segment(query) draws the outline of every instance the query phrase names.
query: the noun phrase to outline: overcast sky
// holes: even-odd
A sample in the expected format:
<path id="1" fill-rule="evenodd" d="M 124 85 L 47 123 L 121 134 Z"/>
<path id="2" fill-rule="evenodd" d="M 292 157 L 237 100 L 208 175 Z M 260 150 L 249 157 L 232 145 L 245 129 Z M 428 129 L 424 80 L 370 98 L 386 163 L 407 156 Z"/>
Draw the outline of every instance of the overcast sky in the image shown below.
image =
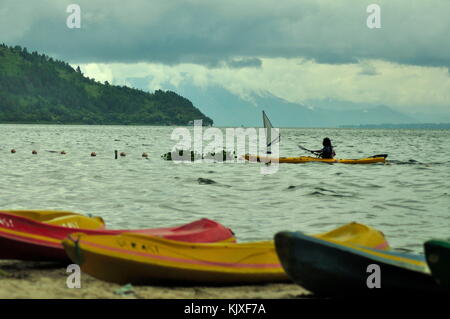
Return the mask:
<path id="1" fill-rule="evenodd" d="M 267 91 L 293 102 L 327 98 L 354 102 L 386 104 L 408 112 L 450 112 L 450 0 L 444 0 L 371 0 L 220 0 L 69 0 L 0 0 L 0 41 L 10 45 L 18 44 L 81 66 L 86 75 L 102 81 L 125 84 L 130 77 L 152 77 L 148 84 L 149 91 L 158 88 L 166 82 L 176 85 L 186 79 L 202 86 L 219 85 L 243 96 L 251 92 Z M 67 6 L 73 2 L 81 6 L 81 29 L 70 29 L 66 26 Z M 368 4 L 377 3 L 381 9 L 381 29 L 369 29 L 366 24 Z"/>

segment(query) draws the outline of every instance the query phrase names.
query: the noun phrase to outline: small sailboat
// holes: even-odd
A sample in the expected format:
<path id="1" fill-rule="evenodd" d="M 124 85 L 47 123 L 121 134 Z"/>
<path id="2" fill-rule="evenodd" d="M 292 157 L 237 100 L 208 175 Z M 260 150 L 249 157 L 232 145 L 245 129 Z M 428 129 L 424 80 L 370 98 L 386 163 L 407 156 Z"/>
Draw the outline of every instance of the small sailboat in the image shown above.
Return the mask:
<path id="1" fill-rule="evenodd" d="M 258 162 L 263 162 L 267 165 L 274 162 L 277 162 L 277 157 L 273 158 L 269 156 L 272 154 L 272 146 L 281 140 L 281 137 L 278 129 L 274 129 L 271 122 L 268 117 L 264 110 L 263 112 L 262 110 L 263 124 L 265 131 L 265 140 L 266 138 L 265 144 L 266 152 L 265 152 L 267 156 L 263 156 L 264 151 L 263 150 L 264 146 L 260 144 L 260 149 L 259 153 L 262 156 L 256 155 L 245 154 L 241 157 L 247 161 Z M 263 157 L 264 161 L 260 160 Z"/>
<path id="2" fill-rule="evenodd" d="M 262 111 L 263 120 L 263 124 L 265 129 L 266 139 L 267 150 L 267 154 L 271 154 L 271 146 L 281 140 L 281 136 L 278 131 L 273 138 L 271 134 L 275 132 L 274 131 L 272 124 L 266 114 L 265 111 Z"/>

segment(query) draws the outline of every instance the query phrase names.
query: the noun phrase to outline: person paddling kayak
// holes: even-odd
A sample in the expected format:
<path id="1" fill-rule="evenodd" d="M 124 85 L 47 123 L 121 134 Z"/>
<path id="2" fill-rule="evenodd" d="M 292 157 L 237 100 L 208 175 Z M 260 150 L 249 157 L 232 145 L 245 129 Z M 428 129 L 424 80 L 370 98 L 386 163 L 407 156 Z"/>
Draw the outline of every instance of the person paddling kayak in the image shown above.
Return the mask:
<path id="1" fill-rule="evenodd" d="M 326 159 L 332 159 L 336 155 L 332 146 L 331 141 L 328 137 L 327 137 L 323 139 L 323 148 L 319 150 L 318 150 L 311 151 L 315 153 L 320 157 Z"/>

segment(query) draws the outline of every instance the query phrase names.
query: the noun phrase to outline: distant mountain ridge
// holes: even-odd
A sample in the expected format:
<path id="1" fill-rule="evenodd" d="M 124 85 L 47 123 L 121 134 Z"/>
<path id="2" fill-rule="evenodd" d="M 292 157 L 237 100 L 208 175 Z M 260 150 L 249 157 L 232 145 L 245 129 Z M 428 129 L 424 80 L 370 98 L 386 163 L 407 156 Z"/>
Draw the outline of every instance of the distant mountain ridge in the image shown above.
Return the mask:
<path id="1" fill-rule="evenodd" d="M 206 116 L 187 99 L 174 92 L 157 90 L 153 94 L 123 86 L 115 86 L 108 83 L 102 84 L 84 76 L 78 67 L 76 71 L 67 63 L 35 52 L 29 53 L 26 48 L 17 47 L 9 47 L 3 44 L 0 47 L 0 123 L 37 123 L 72 124 L 128 124 L 151 125 L 186 125 L 191 121 L 202 118 L 204 125 L 213 125 L 212 119 Z"/>
<path id="2" fill-rule="evenodd" d="M 339 127 L 343 125 L 358 125 L 362 124 L 371 125 L 386 123 L 402 124 L 420 122 L 413 117 L 394 110 L 389 107 L 381 105 L 370 105 L 366 107 L 353 104 L 347 109 L 342 101 L 342 107 L 334 109 L 330 107 L 316 107 L 314 101 L 305 105 L 297 103 L 292 103 L 266 92 L 251 95 L 245 99 L 217 85 L 212 85 L 205 87 L 198 87 L 187 81 L 183 81 L 176 87 L 168 83 L 161 84 L 165 88 L 175 90 L 184 96 L 186 96 L 196 104 L 202 112 L 206 113 L 214 119 L 216 126 L 230 126 L 234 127 L 245 126 L 262 126 L 261 111 L 265 109 L 274 126 L 279 127 Z M 146 78 L 127 78 L 128 82 L 137 87 L 145 87 L 153 78 Z"/>
<path id="3" fill-rule="evenodd" d="M 383 128 L 394 129 L 398 128 L 405 129 L 422 129 L 439 130 L 443 129 L 447 130 L 450 129 L 450 123 L 420 123 L 398 124 L 392 124 L 384 123 L 386 124 L 366 125 L 345 125 L 340 127 L 345 128 L 372 128 L 385 129 Z"/>

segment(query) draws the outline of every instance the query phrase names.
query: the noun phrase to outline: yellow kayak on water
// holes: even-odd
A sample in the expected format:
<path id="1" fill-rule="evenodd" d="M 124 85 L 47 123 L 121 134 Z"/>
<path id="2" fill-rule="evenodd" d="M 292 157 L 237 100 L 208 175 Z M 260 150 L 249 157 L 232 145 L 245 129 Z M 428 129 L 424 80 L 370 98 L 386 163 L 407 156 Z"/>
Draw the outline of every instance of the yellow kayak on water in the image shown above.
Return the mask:
<path id="1" fill-rule="evenodd" d="M 260 156 L 245 154 L 244 157 L 247 160 L 253 162 L 262 162 L 266 163 L 270 162 L 287 163 L 291 163 L 295 164 L 297 163 L 318 162 L 331 163 L 354 164 L 363 164 L 384 163 L 386 160 L 387 154 L 381 154 L 366 158 L 356 159 L 327 159 L 316 157 L 305 156 L 297 157 L 282 157 L 276 158 L 264 156 Z"/>
<path id="2" fill-rule="evenodd" d="M 92 276 L 102 280 L 123 284 L 127 283 L 140 284 L 159 284 L 164 283 L 180 285 L 199 284 L 249 284 L 291 281 L 282 267 L 276 253 L 273 241 L 266 241 L 234 244 L 226 243 L 210 243 L 204 244 L 180 242 L 161 238 L 129 233 L 113 236 L 91 236 L 76 232 L 63 241 L 63 246 L 71 260 L 81 265 L 81 270 Z M 389 247 L 382 233 L 370 227 L 356 223 L 350 223 L 324 234 L 315 235 L 319 238 L 334 240 L 339 242 L 356 244 L 381 249 L 388 249 Z"/>

